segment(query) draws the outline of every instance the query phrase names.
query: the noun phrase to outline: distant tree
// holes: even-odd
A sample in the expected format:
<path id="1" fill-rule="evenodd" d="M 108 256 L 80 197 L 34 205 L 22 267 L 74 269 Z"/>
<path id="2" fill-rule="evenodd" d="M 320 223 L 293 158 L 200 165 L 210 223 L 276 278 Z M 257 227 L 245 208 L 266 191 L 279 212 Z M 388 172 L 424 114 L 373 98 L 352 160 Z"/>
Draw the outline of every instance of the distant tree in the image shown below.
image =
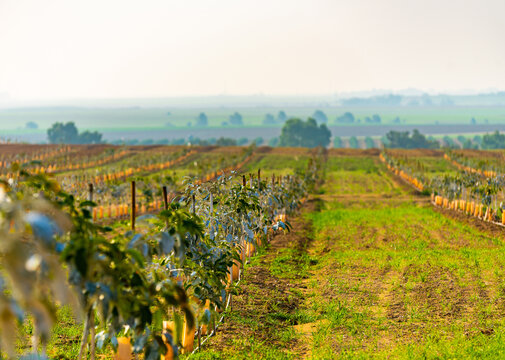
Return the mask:
<path id="1" fill-rule="evenodd" d="M 201 127 L 205 127 L 208 126 L 208 118 L 206 114 L 202 112 L 202 113 L 199 114 L 196 120 L 195 126 Z"/>
<path id="2" fill-rule="evenodd" d="M 365 138 L 365 145 L 367 149 L 374 148 L 376 147 L 375 144 L 374 140 L 369 136 L 368 136 L 366 137 Z"/>
<path id="3" fill-rule="evenodd" d="M 246 145 L 249 141 L 246 137 L 242 137 L 237 140 L 237 145 L 241 146 Z"/>
<path id="4" fill-rule="evenodd" d="M 471 139 L 466 139 L 463 143 L 463 149 L 478 149 L 478 144 L 474 144 Z"/>
<path id="5" fill-rule="evenodd" d="M 307 147 L 311 148 L 319 146 L 327 147 L 330 143 L 331 133 L 324 123 L 318 126 L 316 120 L 310 118 L 306 121 L 296 118 L 292 118 L 285 123 L 281 131 L 280 142 L 280 146 L 299 147 Z"/>
<path id="6" fill-rule="evenodd" d="M 339 136 L 335 136 L 334 138 L 333 145 L 334 148 L 342 148 L 342 140 Z"/>
<path id="7" fill-rule="evenodd" d="M 269 113 L 267 114 L 266 114 L 264 119 L 263 120 L 263 124 L 267 125 L 271 124 L 275 124 L 276 123 L 274 115 L 273 115 Z"/>
<path id="8" fill-rule="evenodd" d="M 170 122 L 166 122 L 165 125 L 165 127 L 170 127 L 170 128 L 175 126 Z"/>
<path id="9" fill-rule="evenodd" d="M 218 146 L 235 146 L 237 145 L 237 141 L 235 139 L 229 138 L 219 137 L 221 138 L 217 139 L 216 144 Z"/>
<path id="10" fill-rule="evenodd" d="M 279 145 L 279 137 L 275 137 L 271 138 L 268 142 L 268 145 L 272 147 L 280 146 Z"/>
<path id="11" fill-rule="evenodd" d="M 140 144 L 143 145 L 150 145 L 154 144 L 154 140 L 152 139 L 145 139 L 141 141 Z"/>
<path id="12" fill-rule="evenodd" d="M 92 132 L 88 131 L 86 131 L 78 135 L 78 143 L 83 144 L 99 144 L 103 142 L 102 138 L 102 134 L 96 131 Z"/>
<path id="13" fill-rule="evenodd" d="M 210 138 L 209 137 L 208 141 L 210 145 L 215 145 L 217 141 L 218 140 L 214 137 Z"/>
<path id="14" fill-rule="evenodd" d="M 243 120 L 242 115 L 241 115 L 237 112 L 235 112 L 235 113 L 229 116 L 229 123 L 232 125 L 242 126 L 243 124 Z"/>
<path id="15" fill-rule="evenodd" d="M 381 118 L 378 114 L 374 114 L 372 117 L 372 122 L 375 123 L 381 123 Z"/>
<path id="16" fill-rule="evenodd" d="M 264 143 L 264 139 L 261 137 L 257 137 L 257 138 L 253 140 L 253 144 L 254 143 L 258 146 L 262 145 Z"/>
<path id="17" fill-rule="evenodd" d="M 471 124 L 474 125 L 476 124 L 476 120 L 473 116 L 470 121 Z"/>
<path id="18" fill-rule="evenodd" d="M 224 121 L 222 123 L 221 121 L 221 126 L 223 126 L 224 127 L 229 125 L 228 122 Z"/>
<path id="19" fill-rule="evenodd" d="M 388 147 L 393 148 L 404 148 L 408 149 L 417 148 L 428 148 L 432 149 L 439 148 L 439 144 L 437 141 L 428 139 L 415 128 L 411 137 L 408 131 L 401 132 L 395 131 L 391 131 L 386 134 L 387 141 L 386 143 Z"/>
<path id="20" fill-rule="evenodd" d="M 187 122 L 186 126 L 188 127 L 192 127 L 192 122 Z"/>
<path id="21" fill-rule="evenodd" d="M 74 144 L 78 143 L 79 138 L 78 137 L 78 130 L 74 122 L 68 122 L 65 124 L 57 122 L 53 124 L 51 128 L 47 130 L 48 139 L 50 143 L 55 144 Z"/>
<path id="22" fill-rule="evenodd" d="M 390 147 L 390 142 L 386 135 L 383 135 L 380 140 L 384 147 Z"/>
<path id="23" fill-rule="evenodd" d="M 193 137 L 195 136 L 191 135 L 188 137 L 187 144 L 203 146 L 209 145 L 209 142 L 198 137 Z"/>
<path id="24" fill-rule="evenodd" d="M 73 122 L 67 122 L 66 124 L 60 123 L 54 123 L 51 128 L 47 130 L 48 139 L 50 143 L 57 144 L 96 144 L 103 143 L 102 134 L 96 131 L 94 132 L 86 131 L 80 134 L 79 133 L 77 128 Z"/>
<path id="25" fill-rule="evenodd" d="M 504 149 L 505 147 L 505 134 L 500 134 L 498 130 L 491 134 L 487 134 L 483 135 L 481 145 L 482 149 Z"/>
<path id="26" fill-rule="evenodd" d="M 446 136 L 443 137 L 443 141 L 445 145 L 446 146 L 450 148 L 460 148 L 454 141 L 454 139 L 446 135 Z"/>
<path id="27" fill-rule="evenodd" d="M 354 115 L 350 112 L 345 112 L 344 114 L 336 118 L 336 122 L 343 123 L 352 123 L 356 120 L 355 119 Z"/>
<path id="28" fill-rule="evenodd" d="M 462 135 L 458 135 L 460 136 L 457 136 L 457 140 L 462 144 L 466 141 L 466 137 Z"/>
<path id="29" fill-rule="evenodd" d="M 356 149 L 360 146 L 359 145 L 357 138 L 354 136 L 353 136 L 349 138 L 349 144 L 350 148 Z"/>
<path id="30" fill-rule="evenodd" d="M 411 138 L 411 148 L 426 148 L 435 149 L 440 147 L 440 146 L 439 142 L 432 138 L 428 139 L 416 129 L 414 129 Z"/>
<path id="31" fill-rule="evenodd" d="M 326 115 L 323 111 L 320 110 L 316 110 L 313 115 L 312 117 L 319 123 L 328 123 L 328 119 Z"/>
<path id="32" fill-rule="evenodd" d="M 186 142 L 187 141 L 183 138 L 179 138 L 177 139 L 173 139 L 171 142 L 172 145 L 184 145 Z"/>
<path id="33" fill-rule="evenodd" d="M 393 119 L 393 123 L 397 124 L 401 123 L 401 121 L 399 117 L 398 116 Z"/>
<path id="34" fill-rule="evenodd" d="M 479 147 L 482 143 L 482 137 L 479 135 L 475 135 L 473 139 L 473 142 L 479 145 Z"/>
<path id="35" fill-rule="evenodd" d="M 28 129 L 38 129 L 38 124 L 32 121 L 28 122 L 27 122 L 25 126 Z"/>
<path id="36" fill-rule="evenodd" d="M 277 121 L 280 123 L 284 123 L 288 118 L 285 112 L 281 110 L 281 112 L 280 110 L 277 116 Z"/>
<path id="37" fill-rule="evenodd" d="M 136 139 L 127 139 L 129 140 L 125 140 L 125 144 L 128 145 L 135 145 L 139 143 L 140 142 Z"/>
<path id="38" fill-rule="evenodd" d="M 170 142 L 170 140 L 168 139 L 160 139 L 156 141 L 157 144 L 164 145 L 168 145 Z"/>

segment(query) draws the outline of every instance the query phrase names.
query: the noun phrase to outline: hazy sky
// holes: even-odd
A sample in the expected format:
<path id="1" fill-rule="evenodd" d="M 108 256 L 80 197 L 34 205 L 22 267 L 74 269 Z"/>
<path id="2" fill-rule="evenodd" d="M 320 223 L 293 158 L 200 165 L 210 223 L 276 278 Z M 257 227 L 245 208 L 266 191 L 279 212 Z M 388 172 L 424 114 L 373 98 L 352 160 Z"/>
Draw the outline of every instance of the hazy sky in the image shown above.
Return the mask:
<path id="1" fill-rule="evenodd" d="M 176 0 L 0 0 L 0 93 L 9 93 L 13 99 L 152 97 L 217 94 L 318 94 L 379 88 L 398 89 L 413 87 L 426 90 L 503 89 L 505 82 L 505 0 Z"/>

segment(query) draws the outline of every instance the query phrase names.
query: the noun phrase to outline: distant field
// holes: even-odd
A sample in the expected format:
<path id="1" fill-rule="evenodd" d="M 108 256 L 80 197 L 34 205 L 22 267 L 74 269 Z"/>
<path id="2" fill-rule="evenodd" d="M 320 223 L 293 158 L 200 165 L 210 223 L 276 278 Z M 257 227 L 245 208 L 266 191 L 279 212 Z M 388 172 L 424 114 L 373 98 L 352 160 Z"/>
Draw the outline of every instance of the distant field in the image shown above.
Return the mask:
<path id="1" fill-rule="evenodd" d="M 322 107 L 292 107 L 286 108 L 274 107 L 232 108 L 193 108 L 183 109 L 134 107 L 130 108 L 34 108 L 0 109 L 0 128 L 5 129 L 15 129 L 24 126 L 27 121 L 34 121 L 42 128 L 47 128 L 53 123 L 59 121 L 73 121 L 81 128 L 104 130 L 118 129 L 123 130 L 142 127 L 155 128 L 165 127 L 168 122 L 177 127 L 187 128 L 188 121 L 193 123 L 200 112 L 206 113 L 209 119 L 209 126 L 221 126 L 221 122 L 227 122 L 230 115 L 237 110 L 243 117 L 245 126 L 263 126 L 262 122 L 268 112 L 275 116 L 283 109 L 289 117 L 309 117 L 318 109 L 322 110 L 328 116 L 330 124 L 334 124 L 336 118 L 346 112 L 351 112 L 364 124 L 364 118 L 376 114 L 381 116 L 383 124 L 393 124 L 393 120 L 399 117 L 402 124 L 416 125 L 421 124 L 469 124 L 473 116 L 479 125 L 487 122 L 493 124 L 505 122 L 505 109 L 501 107 L 442 107 L 438 106 L 426 107 Z"/>
<path id="2" fill-rule="evenodd" d="M 36 142 L 44 141 L 46 137 L 45 130 L 55 122 L 74 121 L 80 130 L 97 130 L 103 133 L 106 140 L 125 139 L 169 139 L 193 136 L 207 138 L 224 136 L 237 138 L 244 137 L 251 139 L 259 136 L 267 139 L 280 135 L 281 124 L 263 125 L 263 120 L 268 113 L 276 116 L 280 110 L 284 110 L 288 117 L 297 117 L 306 118 L 312 115 L 317 107 L 291 107 L 207 108 L 143 108 L 139 107 L 123 108 L 85 108 L 69 107 L 67 108 L 25 108 L 0 110 L 0 124 L 1 136 Z M 411 130 L 417 127 L 427 134 L 479 133 L 505 129 L 505 109 L 500 107 L 333 107 L 318 107 L 327 115 L 332 133 L 339 136 L 381 136 L 391 129 L 400 130 Z M 243 116 L 244 126 L 221 126 L 235 110 Z M 336 124 L 335 119 L 347 111 L 352 112 L 359 123 L 349 124 Z M 209 120 L 209 127 L 196 127 L 192 125 L 200 112 L 205 112 Z M 370 117 L 377 113 L 382 119 L 381 125 L 365 123 L 365 117 Z M 39 126 L 39 130 L 27 130 L 24 125 L 31 120 Z M 472 118 L 476 119 L 477 125 L 469 124 Z"/>

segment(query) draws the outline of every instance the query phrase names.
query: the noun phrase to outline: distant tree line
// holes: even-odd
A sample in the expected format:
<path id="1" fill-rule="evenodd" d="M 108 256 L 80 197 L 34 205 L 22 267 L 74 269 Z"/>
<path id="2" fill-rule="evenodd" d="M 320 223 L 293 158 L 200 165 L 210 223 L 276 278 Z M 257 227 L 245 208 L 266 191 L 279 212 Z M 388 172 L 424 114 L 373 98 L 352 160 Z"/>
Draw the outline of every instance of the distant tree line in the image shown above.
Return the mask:
<path id="1" fill-rule="evenodd" d="M 337 117 L 335 120 L 336 123 L 351 124 L 356 122 L 357 123 L 361 123 L 361 119 L 356 119 L 354 115 L 350 112 L 346 112 L 342 115 Z M 373 124 L 374 123 L 379 125 L 382 121 L 381 117 L 377 114 L 373 114 L 371 117 L 367 115 L 364 119 L 364 122 L 367 123 Z"/>
<path id="2" fill-rule="evenodd" d="M 243 118 L 241 114 L 237 112 L 235 112 L 228 117 L 228 121 L 223 121 L 220 126 L 226 126 L 230 125 L 237 126 L 243 126 Z M 207 127 L 209 124 L 208 116 L 203 112 L 202 112 L 196 117 L 194 125 L 197 127 Z M 165 124 L 168 127 L 173 127 L 173 123 L 169 122 Z M 186 125 L 189 127 L 193 126 L 193 122 L 188 122 Z"/>
<path id="3" fill-rule="evenodd" d="M 278 124 L 283 124 L 288 118 L 285 112 L 281 110 L 282 111 L 279 111 L 276 117 L 272 114 L 268 113 L 265 116 L 263 120 L 263 124 L 267 125 Z"/>
<path id="4" fill-rule="evenodd" d="M 190 136 L 187 138 L 165 139 L 145 139 L 141 140 L 137 139 L 119 140 L 114 140 L 109 143 L 116 145 L 190 145 L 188 144 L 204 146 L 210 145 L 225 146 L 241 146 L 254 143 L 258 146 L 264 144 L 264 140 L 261 136 L 256 138 L 251 141 L 247 137 L 242 137 L 237 139 L 224 137 L 216 138 L 202 139 L 194 136 Z"/>
<path id="5" fill-rule="evenodd" d="M 499 131 L 495 131 L 495 132 L 491 134 L 487 134 L 483 135 L 481 144 L 480 144 L 482 149 L 505 149 L 505 134 L 500 134 Z"/>
<path id="6" fill-rule="evenodd" d="M 383 140 L 386 147 L 393 148 L 404 148 L 408 149 L 417 148 L 425 148 L 434 149 L 442 147 L 452 148 L 475 149 L 482 149 L 486 150 L 499 149 L 505 149 L 505 134 L 501 134 L 499 131 L 481 136 L 480 135 L 476 135 L 472 138 L 461 135 L 455 137 L 445 136 L 438 141 L 431 137 L 426 137 L 417 130 L 414 130 L 411 136 L 408 131 L 401 132 L 395 131 L 391 131 L 387 133 Z"/>
<path id="7" fill-rule="evenodd" d="M 327 114 L 323 110 L 318 109 L 310 116 L 320 124 L 327 124 L 331 122 L 337 124 L 352 124 L 356 123 L 377 124 L 382 124 L 382 117 L 378 114 L 374 114 L 361 118 L 357 118 L 352 112 L 346 112 L 330 120 Z M 281 110 L 275 115 L 271 113 L 265 114 L 262 121 L 262 125 L 283 125 L 289 118 L 285 111 Z M 244 117 L 238 112 L 234 112 L 233 114 L 229 115 L 227 120 L 223 120 L 220 124 L 222 126 L 244 126 Z M 186 127 L 205 127 L 209 126 L 209 118 L 205 112 L 201 112 L 194 120 L 186 123 Z M 394 123 L 401 123 L 401 119 L 399 117 L 395 117 L 392 121 Z M 174 127 L 173 122 L 167 122 L 165 127 Z"/>
<path id="8" fill-rule="evenodd" d="M 390 148 L 395 148 L 412 149 L 416 148 L 435 149 L 440 147 L 440 144 L 436 140 L 432 140 L 428 139 L 415 128 L 411 136 L 409 131 L 391 131 L 386 134 L 385 139 L 385 145 Z"/>
<path id="9" fill-rule="evenodd" d="M 87 131 L 80 133 L 79 132 L 74 122 L 70 122 L 64 123 L 57 122 L 52 125 L 52 127 L 47 130 L 47 134 L 49 142 L 53 144 L 98 144 L 103 143 L 102 134 L 96 131 L 93 132 Z"/>

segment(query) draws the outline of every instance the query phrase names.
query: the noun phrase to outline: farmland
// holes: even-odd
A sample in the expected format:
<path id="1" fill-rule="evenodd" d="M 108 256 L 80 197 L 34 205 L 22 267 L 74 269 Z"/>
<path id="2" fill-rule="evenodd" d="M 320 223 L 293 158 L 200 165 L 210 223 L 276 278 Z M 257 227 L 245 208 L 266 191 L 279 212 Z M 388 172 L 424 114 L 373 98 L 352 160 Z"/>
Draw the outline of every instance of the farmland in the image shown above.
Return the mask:
<path id="1" fill-rule="evenodd" d="M 138 316 L 134 309 L 125 310 L 124 301 L 139 302 L 134 296 L 109 300 L 123 312 L 116 318 L 105 310 L 101 299 L 91 296 L 85 300 L 93 304 L 91 329 L 105 344 L 96 350 L 99 357 L 112 360 L 116 338 L 144 339 L 148 345 L 157 333 L 164 335 L 162 320 L 174 320 L 172 344 L 186 351 L 180 358 L 207 359 L 263 359 L 402 358 L 503 358 L 505 351 L 505 303 L 503 282 L 505 258 L 502 167 L 503 153 L 495 151 L 396 150 L 392 151 L 337 149 L 328 150 L 272 148 L 148 146 L 141 147 L 87 146 L 58 147 L 3 145 L 2 177 L 24 179 L 47 192 L 46 198 L 51 199 L 51 189 L 42 182 L 46 175 L 58 182 L 65 193 L 82 201 L 90 198 L 89 184 L 94 184 L 88 220 L 75 216 L 74 223 L 111 227 L 102 236 L 121 255 L 123 243 L 138 248 L 145 264 L 142 268 L 124 252 L 124 273 L 133 265 L 137 274 L 155 274 L 160 278 L 158 295 L 150 292 L 151 279 L 146 275 L 144 293 L 159 300 L 139 303 L 149 305 L 153 318 L 137 329 L 125 330 L 124 320 Z M 46 351 L 51 359 L 77 359 L 81 347 L 83 326 L 69 304 L 59 301 Z M 27 313 L 17 333 L 15 351 L 23 354 L 33 348 L 31 337 L 39 333 L 28 303 L 20 303 Z M 172 226 L 173 234 L 191 232 L 186 250 L 163 243 L 158 236 Z M 192 350 L 203 340 L 202 348 L 192 356 L 178 334 L 193 318 L 197 324 L 191 333 Z M 201 233 L 192 228 L 176 229 L 177 216 L 193 222 L 192 212 L 204 221 Z M 24 167 L 34 175 L 18 174 L 12 163 L 25 163 L 31 159 L 39 160 Z M 135 286 L 119 275 L 120 283 L 110 290 L 125 288 L 137 295 Z M 176 275 L 163 275 L 169 264 L 178 264 L 177 253 L 185 251 L 182 272 L 179 265 L 167 268 Z M 174 291 L 177 281 L 190 297 L 188 305 Z M 114 273 L 102 278 L 90 278 L 89 282 L 113 284 Z M 133 199 L 139 217 L 133 234 L 131 220 Z M 66 255 L 70 257 L 75 238 L 58 239 L 67 244 Z M 115 271 L 107 263 L 95 265 L 95 271 Z M 0 275 L 11 270 L 0 256 Z M 215 337 L 206 336 L 223 315 Z M 170 214 L 166 212 L 163 185 L 167 189 Z M 90 243 L 103 256 L 110 256 L 98 244 Z M 63 262 L 65 270 L 71 272 L 74 262 Z M 68 212 L 66 203 L 51 211 Z M 132 197 L 131 180 L 135 181 L 137 193 Z M 22 205 L 27 212 L 40 205 Z M 3 218 L 9 214 L 7 206 L 2 207 Z M 240 277 L 233 275 L 241 267 Z M 153 335 L 145 336 L 148 327 Z"/>
<path id="2" fill-rule="evenodd" d="M 224 137 L 238 138 L 247 137 L 250 141 L 260 136 L 266 141 L 280 134 L 282 123 L 270 124 L 263 123 L 266 113 L 275 116 L 281 111 L 285 111 L 288 117 L 306 118 L 312 116 L 315 110 L 320 109 L 328 116 L 328 125 L 333 134 L 343 137 L 358 136 L 382 136 L 390 130 L 411 131 L 416 128 L 425 134 L 432 135 L 464 134 L 469 135 L 505 129 L 503 123 L 505 116 L 501 106 L 448 106 L 416 107 L 398 106 L 394 107 L 382 106 L 337 106 L 324 101 L 310 102 L 310 105 L 294 106 L 284 102 L 269 105 L 243 106 L 239 104 L 234 108 L 232 104 L 222 107 L 215 104 L 183 107 L 166 105 L 162 100 L 156 106 L 132 107 L 122 103 L 114 107 L 91 106 L 87 107 L 56 107 L 14 108 L 0 109 L 0 126 L 3 138 L 19 139 L 31 142 L 47 142 L 46 130 L 55 122 L 74 121 L 79 129 L 102 132 L 106 141 L 137 139 L 141 141 L 149 139 L 154 140 L 187 138 L 191 136 L 204 139 Z M 243 117 L 243 126 L 227 124 L 229 116 L 237 110 Z M 356 118 L 356 122 L 352 124 L 335 122 L 336 118 L 347 112 L 351 112 Z M 196 119 L 200 112 L 204 112 L 208 118 L 208 126 L 197 126 Z M 377 113 L 382 119 L 380 124 L 365 122 L 365 118 Z M 30 121 L 36 123 L 39 129 L 26 129 L 25 124 Z M 476 124 L 470 124 L 471 118 L 476 118 Z"/>

